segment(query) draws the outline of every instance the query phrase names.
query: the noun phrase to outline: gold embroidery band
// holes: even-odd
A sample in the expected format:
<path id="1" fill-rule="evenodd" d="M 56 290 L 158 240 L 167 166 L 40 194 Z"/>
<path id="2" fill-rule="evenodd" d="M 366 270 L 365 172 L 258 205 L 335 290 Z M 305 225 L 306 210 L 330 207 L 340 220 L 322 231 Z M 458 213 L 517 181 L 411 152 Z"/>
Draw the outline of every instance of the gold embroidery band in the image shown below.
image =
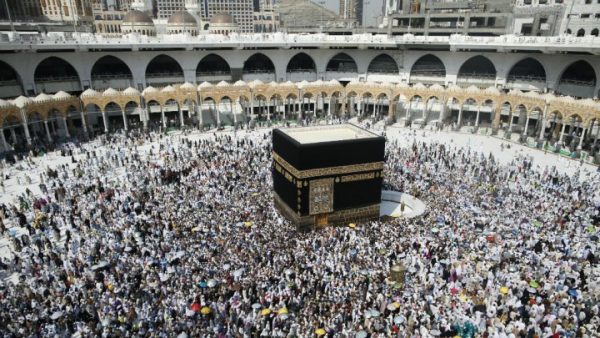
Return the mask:
<path id="1" fill-rule="evenodd" d="M 369 172 L 371 173 L 356 174 L 344 176 L 341 177 L 341 182 L 350 182 L 366 180 L 374 179 L 375 177 L 375 173 L 373 172 Z"/>
<path id="2" fill-rule="evenodd" d="M 274 160 L 286 170 L 298 179 L 302 179 L 325 176 L 338 175 L 367 171 L 383 170 L 384 166 L 384 162 L 375 162 L 342 166 L 313 169 L 303 170 L 298 170 L 291 165 L 275 152 L 273 152 L 272 155 Z"/>

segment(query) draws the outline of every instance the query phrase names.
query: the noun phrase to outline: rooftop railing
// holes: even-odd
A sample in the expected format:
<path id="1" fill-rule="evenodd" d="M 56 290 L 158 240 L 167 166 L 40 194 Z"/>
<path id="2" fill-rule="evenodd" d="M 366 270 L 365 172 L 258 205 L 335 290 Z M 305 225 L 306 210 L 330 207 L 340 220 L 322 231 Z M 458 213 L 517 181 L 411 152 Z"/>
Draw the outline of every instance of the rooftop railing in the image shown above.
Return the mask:
<path id="1" fill-rule="evenodd" d="M 37 34 L 0 33 L 0 46 L 28 46 L 33 47 L 50 46 L 68 46 L 75 45 L 86 46 L 109 45 L 113 48 L 120 45 L 131 46 L 136 45 L 167 44 L 200 45 L 217 45 L 233 47 L 244 47 L 244 45 L 293 45 L 312 44 L 365 45 L 388 46 L 418 44 L 439 44 L 453 46 L 485 45 L 489 48 L 518 46 L 532 48 L 546 47 L 551 48 L 561 48 L 568 46 L 591 48 L 600 48 L 600 37 L 590 36 L 578 37 L 570 35 L 553 36 L 547 37 L 507 35 L 489 37 L 469 36 L 457 34 L 449 36 L 421 36 L 409 34 L 390 36 L 383 34 L 372 35 L 368 34 L 342 35 L 312 34 L 288 34 L 284 33 L 260 34 L 232 34 L 227 36 L 215 34 L 206 34 L 193 37 L 185 34 L 149 36 L 131 34 L 115 37 L 110 37 L 89 33 L 66 33 L 50 32 L 52 33 Z"/>

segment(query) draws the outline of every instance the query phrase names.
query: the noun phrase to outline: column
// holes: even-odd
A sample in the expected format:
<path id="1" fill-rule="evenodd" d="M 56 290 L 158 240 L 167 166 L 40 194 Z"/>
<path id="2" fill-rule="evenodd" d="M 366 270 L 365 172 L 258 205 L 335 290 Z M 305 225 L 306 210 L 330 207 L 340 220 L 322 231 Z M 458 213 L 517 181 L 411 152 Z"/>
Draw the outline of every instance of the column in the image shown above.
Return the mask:
<path id="1" fill-rule="evenodd" d="M 161 120 L 163 128 L 166 129 L 166 121 L 164 107 L 163 105 L 159 106 L 161 107 Z"/>
<path id="2" fill-rule="evenodd" d="M 234 122 L 234 126 L 237 126 L 237 118 L 236 114 L 234 110 L 233 102 L 234 101 L 230 100 L 230 107 L 233 117 Z"/>
<path id="3" fill-rule="evenodd" d="M 126 115 L 125 110 L 122 110 L 122 117 L 124 126 L 124 130 L 127 131 L 128 131 L 128 126 L 127 119 Z"/>
<path id="4" fill-rule="evenodd" d="M 527 131 L 529 124 L 529 115 L 526 114 L 526 122 L 524 128 L 523 135 L 527 136 Z"/>
<path id="5" fill-rule="evenodd" d="M 147 108 L 140 111 L 140 114 L 141 112 L 140 118 L 142 122 L 144 131 L 147 131 L 148 127 L 149 116 L 149 112 Z"/>
<path id="6" fill-rule="evenodd" d="M 221 124 L 220 115 L 219 107 L 215 101 L 213 101 L 213 105 L 216 113 L 217 123 L 217 127 L 220 127 Z"/>
<path id="7" fill-rule="evenodd" d="M 511 132 L 512 132 L 513 121 L 514 119 L 512 107 L 512 105 L 509 109 L 509 127 L 508 131 Z"/>
<path id="8" fill-rule="evenodd" d="M 4 134 L 4 128 L 0 129 L 0 136 L 2 144 L 3 149 L 4 151 L 8 151 L 9 149 L 9 147 Z"/>
<path id="9" fill-rule="evenodd" d="M 66 117 L 62 117 L 63 125 L 65 129 L 65 136 L 68 138 L 70 138 L 70 134 L 69 131 Z"/>
<path id="10" fill-rule="evenodd" d="M 479 123 L 480 116 L 481 104 L 479 104 L 477 110 L 475 125 L 475 127 L 478 127 Z"/>
<path id="11" fill-rule="evenodd" d="M 199 101 L 197 113 L 199 128 L 201 129 L 203 125 L 203 113 L 202 108 L 203 100 L 202 102 L 201 99 Z"/>
<path id="12" fill-rule="evenodd" d="M 15 130 L 15 128 L 10 128 L 11 138 L 13 142 L 13 144 L 17 145 L 17 138 Z"/>
<path id="13" fill-rule="evenodd" d="M 44 125 L 45 129 L 48 142 L 52 142 L 52 138 L 50 132 L 49 126 L 48 125 L 48 121 L 46 120 L 44 120 Z"/>
<path id="14" fill-rule="evenodd" d="M 365 111 L 365 99 L 364 101 L 362 97 L 360 98 L 359 109 L 358 116 L 363 116 L 363 115 Z"/>
<path id="15" fill-rule="evenodd" d="M 549 105 L 545 104 L 543 112 L 543 114 L 541 122 L 541 129 L 539 135 L 539 140 L 543 140 L 544 136 L 545 129 L 546 127 L 545 122 L 546 124 L 546 118 L 548 106 Z"/>
<path id="16" fill-rule="evenodd" d="M 316 95 L 314 96 L 315 102 L 313 108 L 313 115 L 316 120 L 317 114 L 318 97 L 317 95 Z"/>
<path id="17" fill-rule="evenodd" d="M 459 112 L 457 126 L 460 129 L 462 121 L 462 119 L 463 105 L 461 104 L 460 103 Z"/>
<path id="18" fill-rule="evenodd" d="M 579 140 L 578 149 L 582 149 L 583 141 L 586 135 L 586 133 L 587 129 L 583 128 L 582 127 L 582 131 L 581 136 Z"/>
<path id="19" fill-rule="evenodd" d="M 178 106 L 178 110 L 179 114 L 180 122 L 181 127 L 184 127 L 185 125 L 183 113 L 183 111 L 179 105 Z"/>
<path id="20" fill-rule="evenodd" d="M 249 95 L 251 96 L 250 111 L 250 115 L 252 121 L 253 120 L 255 119 L 254 114 L 254 96 L 253 94 Z"/>
<path id="21" fill-rule="evenodd" d="M 328 108 L 328 112 L 327 114 L 330 118 L 331 116 L 331 109 L 333 98 L 334 97 L 330 97 L 329 100 Z"/>
<path id="22" fill-rule="evenodd" d="M 26 120 L 23 123 L 23 125 L 27 142 L 28 145 L 30 145 L 32 144 L 30 134 L 28 127 L 28 124 Z"/>
<path id="23" fill-rule="evenodd" d="M 445 98 L 443 100 L 442 106 L 440 111 L 439 120 L 440 123 L 443 123 L 445 113 L 447 102 Z"/>
<path id="24" fill-rule="evenodd" d="M 86 116 L 83 110 L 83 108 L 80 112 L 81 121 L 84 132 L 84 133 L 86 136 L 88 135 L 87 124 Z"/>
<path id="25" fill-rule="evenodd" d="M 271 117 L 270 108 L 267 104 L 266 106 L 267 101 L 265 101 L 265 105 L 264 105 L 266 109 L 267 121 L 271 121 Z"/>
<path id="26" fill-rule="evenodd" d="M 427 100 L 424 104 L 423 113 L 422 111 L 422 116 L 423 122 L 426 122 L 426 119 L 428 107 L 428 103 Z"/>
<path id="27" fill-rule="evenodd" d="M 108 120 L 105 111 L 102 111 L 102 115 L 104 127 L 105 134 L 109 132 Z"/>
<path id="28" fill-rule="evenodd" d="M 566 124 L 563 118 L 562 124 L 562 128 L 560 134 L 559 142 L 557 143 L 561 144 L 563 143 L 564 133 L 566 128 Z"/>

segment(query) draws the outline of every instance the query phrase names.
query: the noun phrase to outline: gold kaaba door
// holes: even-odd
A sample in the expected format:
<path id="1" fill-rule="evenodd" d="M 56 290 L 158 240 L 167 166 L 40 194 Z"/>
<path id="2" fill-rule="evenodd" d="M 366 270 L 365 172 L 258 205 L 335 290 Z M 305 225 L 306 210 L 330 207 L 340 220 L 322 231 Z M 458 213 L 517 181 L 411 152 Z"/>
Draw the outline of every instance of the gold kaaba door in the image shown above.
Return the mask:
<path id="1" fill-rule="evenodd" d="M 326 213 L 322 214 L 319 214 L 315 215 L 315 226 L 320 227 L 324 227 L 328 225 L 328 214 Z"/>
<path id="2" fill-rule="evenodd" d="M 317 227 L 328 226 L 328 214 L 333 211 L 333 192 L 334 182 L 333 178 L 328 178 L 326 179 L 321 179 L 311 180 L 309 183 L 309 213 L 315 217 L 315 224 Z"/>

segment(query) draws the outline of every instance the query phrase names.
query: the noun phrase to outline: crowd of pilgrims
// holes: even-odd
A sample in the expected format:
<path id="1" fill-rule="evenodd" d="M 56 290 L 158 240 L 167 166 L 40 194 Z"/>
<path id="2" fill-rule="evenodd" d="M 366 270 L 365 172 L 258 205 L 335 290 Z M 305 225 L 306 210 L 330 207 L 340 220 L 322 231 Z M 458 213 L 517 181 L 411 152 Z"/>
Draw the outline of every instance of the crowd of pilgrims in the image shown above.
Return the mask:
<path id="1" fill-rule="evenodd" d="M 62 151 L 72 162 L 45 170 L 41 196 L 27 191 L 14 203 L 1 206 L 1 236 L 9 238 L 10 256 L 1 260 L 1 276 L 18 276 L 0 284 L 0 330 L 3 337 L 69 336 L 124 337 L 474 337 L 597 337 L 600 330 L 599 302 L 600 294 L 597 249 L 599 213 L 597 176 L 562 175 L 553 168 L 540 168 L 530 157 L 518 156 L 507 166 L 492 156 L 442 143 L 387 140 L 385 186 L 416 195 L 429 206 L 423 217 L 358 223 L 356 227 L 340 226 L 300 233 L 274 209 L 271 187 L 271 149 L 269 132 L 242 132 L 226 134 L 165 136 L 157 134 L 107 137 Z M 390 280 L 390 268 L 399 265 L 405 268 L 404 284 Z"/>

